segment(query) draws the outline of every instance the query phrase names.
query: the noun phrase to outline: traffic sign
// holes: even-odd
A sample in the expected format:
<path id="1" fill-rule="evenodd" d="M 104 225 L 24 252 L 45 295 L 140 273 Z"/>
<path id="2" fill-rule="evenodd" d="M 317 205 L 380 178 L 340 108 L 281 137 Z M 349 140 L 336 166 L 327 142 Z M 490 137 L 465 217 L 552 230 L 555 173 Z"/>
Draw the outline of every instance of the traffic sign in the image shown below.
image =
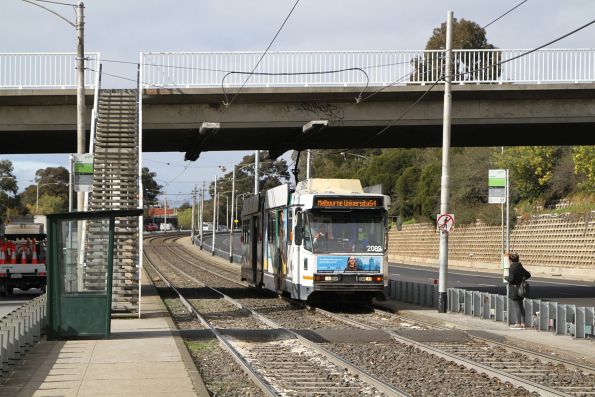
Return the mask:
<path id="1" fill-rule="evenodd" d="M 437 218 L 437 228 L 438 230 L 448 232 L 452 230 L 454 226 L 455 221 L 454 218 L 454 214 L 439 214 Z"/>

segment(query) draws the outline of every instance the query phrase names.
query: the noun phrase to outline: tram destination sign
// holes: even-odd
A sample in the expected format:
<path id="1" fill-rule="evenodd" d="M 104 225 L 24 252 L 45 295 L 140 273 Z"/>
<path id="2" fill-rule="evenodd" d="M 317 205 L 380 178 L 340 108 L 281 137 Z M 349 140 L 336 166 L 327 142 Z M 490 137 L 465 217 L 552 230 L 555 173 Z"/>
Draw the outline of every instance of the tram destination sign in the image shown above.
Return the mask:
<path id="1" fill-rule="evenodd" d="M 354 208 L 364 209 L 383 208 L 383 197 L 364 197 L 342 196 L 332 196 L 318 197 L 314 197 L 313 207 L 318 208 L 343 208 L 356 209 Z"/>

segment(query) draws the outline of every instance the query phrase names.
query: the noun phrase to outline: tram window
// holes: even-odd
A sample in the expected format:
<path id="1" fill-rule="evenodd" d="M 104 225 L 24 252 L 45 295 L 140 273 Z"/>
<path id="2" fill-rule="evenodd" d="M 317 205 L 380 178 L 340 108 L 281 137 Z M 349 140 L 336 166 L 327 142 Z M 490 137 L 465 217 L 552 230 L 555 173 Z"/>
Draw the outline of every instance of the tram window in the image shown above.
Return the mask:
<path id="1" fill-rule="evenodd" d="M 242 227 L 243 241 L 245 243 L 249 243 L 250 241 L 250 223 L 248 220 L 244 220 L 242 223 Z"/>
<path id="2" fill-rule="evenodd" d="M 271 242 L 275 241 L 275 235 L 276 233 L 275 228 L 275 224 L 276 218 L 274 212 L 270 212 L 267 217 L 268 220 L 267 225 L 267 233 L 268 241 Z"/>
<path id="3" fill-rule="evenodd" d="M 363 253 L 374 252 L 383 252 L 385 245 L 384 230 L 384 214 L 380 211 L 351 211 L 347 212 L 315 211 L 308 211 L 306 218 L 306 226 L 304 232 L 305 247 L 312 247 L 314 253 L 348 253 L 359 252 Z M 321 237 L 314 239 L 314 234 L 321 232 Z"/>

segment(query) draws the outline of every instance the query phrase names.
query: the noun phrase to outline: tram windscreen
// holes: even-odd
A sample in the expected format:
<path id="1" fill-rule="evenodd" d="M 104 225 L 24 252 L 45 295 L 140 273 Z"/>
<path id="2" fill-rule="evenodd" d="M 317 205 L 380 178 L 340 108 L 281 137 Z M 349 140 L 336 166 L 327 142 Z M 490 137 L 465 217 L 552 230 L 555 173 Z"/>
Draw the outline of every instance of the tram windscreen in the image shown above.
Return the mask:
<path id="1" fill-rule="evenodd" d="M 328 211 L 314 210 L 306 212 L 306 221 L 304 227 L 304 248 L 314 253 L 384 253 L 384 234 L 385 230 L 384 211 L 379 209 L 374 210 Z"/>

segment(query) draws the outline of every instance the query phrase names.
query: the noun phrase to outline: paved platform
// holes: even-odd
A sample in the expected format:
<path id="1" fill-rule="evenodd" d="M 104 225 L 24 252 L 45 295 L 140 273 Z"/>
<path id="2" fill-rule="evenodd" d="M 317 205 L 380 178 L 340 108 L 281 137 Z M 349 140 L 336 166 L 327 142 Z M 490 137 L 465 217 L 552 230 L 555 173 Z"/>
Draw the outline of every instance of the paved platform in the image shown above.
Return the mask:
<path id="1" fill-rule="evenodd" d="M 418 306 L 392 300 L 388 300 L 384 302 L 376 302 L 377 305 L 393 311 L 421 321 L 454 329 L 466 331 L 472 334 L 499 342 L 504 342 L 510 345 L 534 349 L 555 357 L 571 360 L 583 364 L 587 364 L 595 367 L 595 340 L 581 339 L 575 339 L 566 335 L 558 335 L 529 328 L 523 330 L 517 329 L 511 329 L 503 322 L 498 322 L 491 320 L 485 320 L 457 313 L 440 313 L 435 309 Z"/>
<path id="2" fill-rule="evenodd" d="M 109 340 L 42 341 L 29 352 L 4 384 L 0 384 L 0 396 L 45 397 L 59 396 L 68 397 L 98 396 L 102 397 L 143 396 L 173 396 L 180 397 L 209 396 L 207 391 L 166 309 L 144 272 L 142 280 L 141 318 L 125 318 L 111 319 L 112 334 Z"/>

